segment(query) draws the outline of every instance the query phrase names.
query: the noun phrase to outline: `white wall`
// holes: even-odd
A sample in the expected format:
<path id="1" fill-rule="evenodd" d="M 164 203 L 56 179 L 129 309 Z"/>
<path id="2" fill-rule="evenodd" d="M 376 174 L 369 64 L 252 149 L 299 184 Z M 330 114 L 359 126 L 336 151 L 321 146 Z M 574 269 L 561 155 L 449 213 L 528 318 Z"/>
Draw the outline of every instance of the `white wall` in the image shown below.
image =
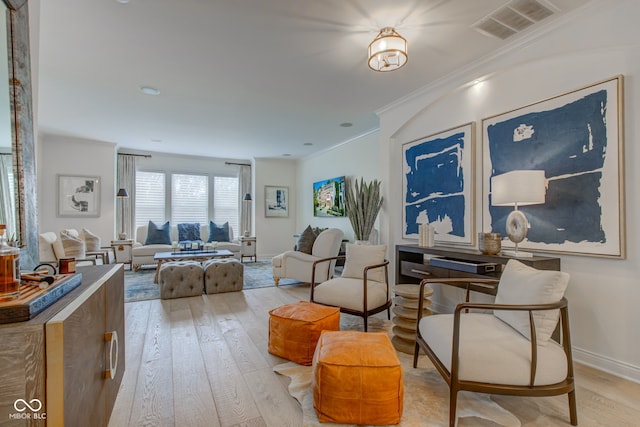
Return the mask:
<path id="1" fill-rule="evenodd" d="M 296 161 L 291 159 L 254 159 L 254 170 L 253 207 L 255 215 L 254 229 L 256 238 L 257 254 L 259 259 L 270 258 L 288 250 L 292 250 L 295 240 L 293 236 L 297 232 L 296 221 L 298 190 L 299 186 L 296 175 Z M 265 186 L 275 186 L 288 187 L 289 195 L 289 217 L 265 217 Z"/>
<path id="2" fill-rule="evenodd" d="M 364 178 L 366 182 L 377 178 L 380 167 L 378 152 L 379 142 L 379 133 L 376 131 L 336 147 L 330 150 L 299 161 L 297 168 L 298 181 L 299 185 L 296 199 L 297 209 L 296 227 L 298 232 L 302 231 L 308 225 L 325 228 L 330 227 L 341 229 L 344 233 L 345 239 L 354 240 L 353 229 L 348 218 L 313 217 L 313 183 L 330 178 L 341 176 L 357 179 Z M 383 203 L 384 210 L 387 203 Z M 387 184 L 383 182 L 383 187 Z"/>
<path id="3" fill-rule="evenodd" d="M 103 246 L 108 245 L 115 236 L 115 218 L 114 214 L 115 194 L 116 146 L 110 143 L 52 135 L 40 135 L 38 142 L 37 157 L 38 191 L 38 212 L 39 232 L 53 231 L 57 233 L 66 228 L 74 228 L 80 231 L 85 227 L 101 237 Z M 57 199 L 58 195 L 57 178 L 58 174 L 65 175 L 77 175 L 96 176 L 100 177 L 100 216 L 96 218 L 61 218 L 57 216 Z"/>
<path id="4" fill-rule="evenodd" d="M 499 54 L 468 67 L 381 111 L 381 150 L 390 156 L 381 178 L 390 183 L 393 189 L 401 189 L 401 147 L 402 143 L 472 121 L 476 122 L 479 128 L 482 119 L 621 74 L 625 76 L 625 139 L 627 260 L 561 255 L 562 270 L 571 273 L 571 281 L 566 295 L 569 301 L 572 338 L 576 359 L 640 382 L 640 335 L 636 326 L 640 324 L 640 312 L 636 306 L 640 298 L 640 256 L 637 243 L 640 200 L 636 191 L 638 177 L 635 165 L 640 164 L 640 152 L 636 143 L 640 134 L 640 122 L 634 119 L 639 116 L 640 86 L 636 83 L 640 77 L 640 32 L 636 21 L 640 11 L 640 1 L 594 1 L 570 17 L 551 24 L 532 36 L 519 40 Z M 476 153 L 476 229 L 481 230 L 481 132 L 477 132 Z M 400 208 L 386 212 L 385 220 L 390 226 L 387 231 L 389 242 L 402 243 Z M 401 206 L 401 194 L 387 189 L 387 196 L 393 206 Z M 480 85 L 466 85 L 478 77 L 485 81 Z"/>

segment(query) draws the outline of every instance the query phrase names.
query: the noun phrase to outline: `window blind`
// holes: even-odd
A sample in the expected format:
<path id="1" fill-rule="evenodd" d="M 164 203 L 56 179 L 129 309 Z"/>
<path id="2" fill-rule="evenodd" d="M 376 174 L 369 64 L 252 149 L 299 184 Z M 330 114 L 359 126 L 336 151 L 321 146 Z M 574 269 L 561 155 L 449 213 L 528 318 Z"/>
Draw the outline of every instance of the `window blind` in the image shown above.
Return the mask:
<path id="1" fill-rule="evenodd" d="M 208 197 L 209 193 L 208 180 L 208 176 L 204 175 L 172 174 L 171 205 L 171 220 L 172 224 L 187 223 L 199 223 L 202 225 L 208 224 Z"/>
<path id="2" fill-rule="evenodd" d="M 234 237 L 238 238 L 242 232 L 239 227 L 239 179 L 236 177 L 214 177 L 214 210 L 213 221 L 217 224 L 222 224 L 228 221 L 234 232 Z"/>
<path id="3" fill-rule="evenodd" d="M 165 202 L 166 198 L 165 185 L 165 174 L 161 172 L 152 172 L 136 171 L 135 221 L 136 226 L 148 225 L 148 221 L 153 221 L 154 223 L 161 224 L 165 222 Z"/>

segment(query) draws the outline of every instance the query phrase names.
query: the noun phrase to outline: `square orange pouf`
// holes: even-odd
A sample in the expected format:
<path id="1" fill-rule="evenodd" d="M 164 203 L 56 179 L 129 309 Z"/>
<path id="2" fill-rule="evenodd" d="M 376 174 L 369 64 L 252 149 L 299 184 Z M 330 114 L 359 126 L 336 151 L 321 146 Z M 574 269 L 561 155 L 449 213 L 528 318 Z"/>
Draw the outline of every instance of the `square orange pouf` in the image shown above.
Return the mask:
<path id="1" fill-rule="evenodd" d="M 404 388 L 402 367 L 395 350 L 386 333 L 368 333 L 352 331 L 323 332 L 318 342 L 314 356 L 312 386 L 315 410 L 320 422 L 328 422 L 350 424 L 380 425 L 399 424 L 402 415 Z"/>
<path id="2" fill-rule="evenodd" d="M 302 301 L 297 303 L 285 305 L 270 311 L 268 352 L 272 354 L 295 362 L 304 365 L 311 365 L 317 342 L 323 330 L 340 331 L 340 310 L 336 307 L 331 307 Z"/>

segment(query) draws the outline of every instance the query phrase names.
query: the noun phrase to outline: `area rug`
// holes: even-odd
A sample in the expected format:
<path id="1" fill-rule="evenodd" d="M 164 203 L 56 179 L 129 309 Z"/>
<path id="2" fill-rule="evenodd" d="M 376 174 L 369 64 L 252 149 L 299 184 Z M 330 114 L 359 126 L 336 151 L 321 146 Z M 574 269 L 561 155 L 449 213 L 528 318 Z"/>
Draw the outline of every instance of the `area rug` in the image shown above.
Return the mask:
<path id="1" fill-rule="evenodd" d="M 136 271 L 125 271 L 125 302 L 139 301 L 160 298 L 160 289 L 154 282 L 155 268 L 147 268 Z M 272 274 L 272 265 L 270 259 L 269 261 L 247 262 L 244 263 L 244 290 L 266 287 L 275 286 Z M 281 279 L 279 286 L 283 286 L 300 283 L 292 279 Z"/>
<path id="2" fill-rule="evenodd" d="M 399 427 L 409 427 L 448 426 L 449 400 L 449 391 L 448 387 L 435 368 L 425 356 L 421 356 L 417 369 L 413 369 L 413 356 L 402 353 L 398 353 L 404 371 L 404 404 L 403 413 Z M 521 426 L 519 419 L 511 413 L 494 402 L 489 395 L 476 393 L 458 392 L 458 425 L 477 425 L 480 418 L 500 426 L 511 427 Z M 272 369 L 277 373 L 289 377 L 291 381 L 288 387 L 290 395 L 300 403 L 303 413 L 303 427 L 345 426 L 344 424 L 320 423 L 313 407 L 313 396 L 311 390 L 312 367 L 300 365 L 293 362 L 288 362 L 276 366 Z M 368 328 L 372 331 L 384 331 L 389 329 L 390 322 L 370 318 Z M 361 329 L 355 324 L 351 323 L 347 316 L 342 316 L 341 329 Z"/>

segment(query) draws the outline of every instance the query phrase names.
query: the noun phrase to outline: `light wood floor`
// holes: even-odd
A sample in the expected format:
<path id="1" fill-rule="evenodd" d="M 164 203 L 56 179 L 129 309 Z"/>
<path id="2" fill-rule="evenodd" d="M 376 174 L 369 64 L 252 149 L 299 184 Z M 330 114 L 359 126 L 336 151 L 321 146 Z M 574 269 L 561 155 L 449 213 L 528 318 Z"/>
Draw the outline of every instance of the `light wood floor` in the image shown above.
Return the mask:
<path id="1" fill-rule="evenodd" d="M 109 426 L 301 426 L 302 416 L 299 405 L 286 391 L 287 379 L 274 373 L 271 367 L 285 361 L 267 352 L 268 311 L 283 304 L 308 299 L 308 285 L 276 287 L 188 298 L 126 303 L 126 371 Z M 576 364 L 578 417 L 581 426 L 631 426 L 640 423 L 640 385 L 581 365 Z M 565 395 L 551 398 L 526 398 L 494 396 L 494 400 L 517 416 L 524 426 L 546 426 L 569 425 L 567 399 Z M 462 419 L 459 425 L 487 426 L 492 424 L 480 419 Z"/>

